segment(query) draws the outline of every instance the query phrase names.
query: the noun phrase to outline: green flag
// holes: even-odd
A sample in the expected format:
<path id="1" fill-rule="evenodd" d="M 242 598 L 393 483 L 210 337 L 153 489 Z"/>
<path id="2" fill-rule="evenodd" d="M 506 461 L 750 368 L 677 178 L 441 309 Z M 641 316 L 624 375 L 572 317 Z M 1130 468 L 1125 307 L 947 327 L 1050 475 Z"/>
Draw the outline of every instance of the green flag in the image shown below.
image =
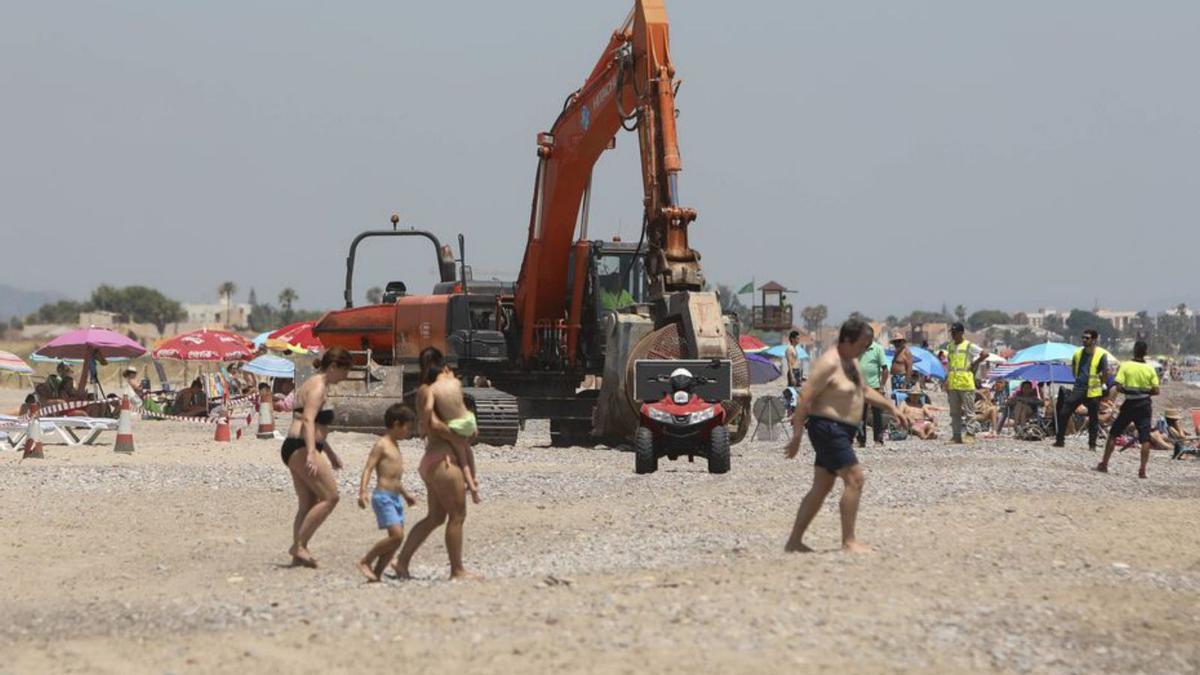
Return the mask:
<path id="1" fill-rule="evenodd" d="M 754 282 L 751 282 L 744 285 L 738 292 L 738 294 L 748 294 L 748 293 L 752 294 L 754 291 Z"/>

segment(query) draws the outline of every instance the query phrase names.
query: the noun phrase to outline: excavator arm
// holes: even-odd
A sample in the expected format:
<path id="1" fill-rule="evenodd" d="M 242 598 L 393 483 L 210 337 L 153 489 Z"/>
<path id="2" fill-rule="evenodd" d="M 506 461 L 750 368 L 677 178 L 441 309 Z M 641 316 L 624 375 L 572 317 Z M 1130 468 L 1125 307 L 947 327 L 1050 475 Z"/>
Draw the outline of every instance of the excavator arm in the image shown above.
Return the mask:
<path id="1" fill-rule="evenodd" d="M 652 302 L 662 300 L 669 293 L 700 290 L 703 284 L 698 253 L 688 247 L 687 225 L 697 216 L 694 210 L 679 206 L 678 175 L 682 169 L 675 125 L 675 70 L 670 60 L 668 22 L 662 0 L 638 0 L 624 24 L 612 36 L 584 85 L 569 96 L 550 131 L 538 135 L 538 162 L 526 250 L 516 288 L 515 309 L 520 328 L 522 360 L 534 364 L 549 345 L 565 342 L 564 361 L 573 365 L 579 339 L 588 250 L 587 209 L 593 165 L 623 127 L 638 132 L 644 194 L 645 259 Z M 571 251 L 575 252 L 573 269 L 568 269 Z M 573 290 L 569 300 L 566 296 L 569 284 Z"/>

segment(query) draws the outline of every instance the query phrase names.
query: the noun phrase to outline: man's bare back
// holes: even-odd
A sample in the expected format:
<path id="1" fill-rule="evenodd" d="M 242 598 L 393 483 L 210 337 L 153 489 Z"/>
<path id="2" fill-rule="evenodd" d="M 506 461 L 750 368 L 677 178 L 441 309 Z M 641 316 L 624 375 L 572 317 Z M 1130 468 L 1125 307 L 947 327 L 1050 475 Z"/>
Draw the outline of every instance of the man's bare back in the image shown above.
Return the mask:
<path id="1" fill-rule="evenodd" d="M 855 426 L 861 422 L 864 403 L 863 378 L 857 359 L 846 361 L 841 359 L 836 349 L 829 349 L 814 362 L 811 376 L 812 380 L 823 379 L 822 385 L 813 400 L 809 414 L 846 423 Z"/>

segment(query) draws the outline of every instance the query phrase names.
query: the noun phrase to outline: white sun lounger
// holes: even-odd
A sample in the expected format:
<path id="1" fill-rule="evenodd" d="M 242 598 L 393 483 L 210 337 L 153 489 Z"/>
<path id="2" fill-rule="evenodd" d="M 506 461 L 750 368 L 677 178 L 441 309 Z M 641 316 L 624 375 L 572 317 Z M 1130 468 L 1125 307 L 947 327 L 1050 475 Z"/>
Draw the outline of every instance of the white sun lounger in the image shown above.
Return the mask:
<path id="1" fill-rule="evenodd" d="M 108 418 L 75 417 L 46 417 L 38 420 L 43 438 L 43 442 L 54 443 L 59 441 L 63 444 L 70 446 L 94 444 L 101 434 L 106 431 L 116 431 L 118 420 Z M 8 430 L 0 429 L 0 443 L 6 443 L 12 450 L 18 447 L 25 441 L 28 432 L 27 423 L 10 416 L 0 416 L 0 427 L 8 426 Z"/>

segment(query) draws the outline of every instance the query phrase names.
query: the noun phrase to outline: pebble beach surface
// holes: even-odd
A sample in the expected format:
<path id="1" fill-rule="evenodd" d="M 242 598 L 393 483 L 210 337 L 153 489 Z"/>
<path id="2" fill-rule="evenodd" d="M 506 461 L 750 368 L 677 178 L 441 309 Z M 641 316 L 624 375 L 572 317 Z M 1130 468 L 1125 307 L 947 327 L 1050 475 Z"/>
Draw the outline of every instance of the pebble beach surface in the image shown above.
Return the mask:
<path id="1" fill-rule="evenodd" d="M 355 504 L 359 476 L 372 437 L 337 433 L 329 439 L 348 465 L 340 475 L 342 502 L 311 544 L 322 566 L 316 571 L 286 566 L 295 497 L 276 442 L 245 437 L 227 445 L 211 441 L 211 428 L 138 420 L 133 455 L 115 455 L 109 447 L 46 446 L 46 459 L 21 461 L 17 452 L 0 450 L 0 672 L 327 672 L 413 669 L 417 672 L 792 672 L 836 667 L 861 672 L 1198 672 L 1200 661 L 1200 462 L 1169 460 L 1169 453 L 1155 452 L 1148 481 L 1136 479 L 1136 449 L 1117 455 L 1107 476 L 1090 470 L 1098 458 L 1078 436 L 1065 449 L 1003 437 L 961 446 L 910 440 L 860 451 L 867 479 L 858 532 L 877 552 L 862 556 L 840 553 L 836 489 L 810 531 L 815 554 L 784 554 L 782 547 L 813 470 L 807 440 L 797 461 L 782 458 L 783 437 L 737 444 L 729 475 L 710 476 L 703 461 L 663 461 L 656 475 L 635 476 L 632 455 L 610 449 L 550 449 L 546 423 L 530 422 L 517 447 L 477 449 L 484 503 L 471 508 L 466 526 L 466 560 L 485 580 L 449 583 L 440 533 L 414 559 L 415 580 L 365 584 L 353 564 L 379 536 L 372 515 Z M 421 447 L 416 440 L 403 443 L 409 489 L 425 497 L 415 470 Z M 408 513 L 410 526 L 425 513 L 424 501 Z M 3 408 L 20 398 L 2 391 Z"/>

